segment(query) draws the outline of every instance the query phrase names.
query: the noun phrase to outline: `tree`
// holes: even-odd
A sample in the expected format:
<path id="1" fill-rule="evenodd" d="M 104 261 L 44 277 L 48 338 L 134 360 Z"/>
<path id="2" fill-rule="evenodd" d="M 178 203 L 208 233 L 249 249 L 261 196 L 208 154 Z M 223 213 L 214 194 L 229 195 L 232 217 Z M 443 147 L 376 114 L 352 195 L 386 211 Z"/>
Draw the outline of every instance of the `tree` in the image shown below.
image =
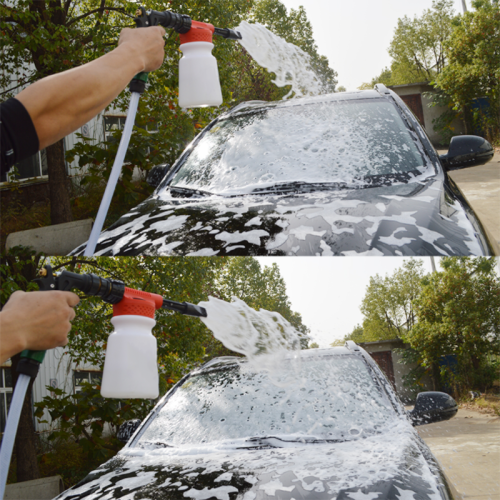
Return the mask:
<path id="1" fill-rule="evenodd" d="M 351 332 L 347 334 L 341 339 L 336 340 L 330 344 L 332 347 L 341 346 L 345 345 L 346 341 L 351 340 L 357 343 L 365 342 L 363 327 L 358 324 Z"/>
<path id="2" fill-rule="evenodd" d="M 275 263 L 263 269 L 258 261 L 251 257 L 232 257 L 227 265 L 222 271 L 217 283 L 218 293 L 217 297 L 223 300 L 231 301 L 232 297 L 237 297 L 256 310 L 263 309 L 278 312 L 302 335 L 302 348 L 306 348 L 309 340 L 309 328 L 302 323 L 302 318 L 299 313 L 292 311 L 291 306 L 286 290 L 286 284 L 280 273 L 279 268 Z M 218 340 L 212 338 L 210 353 L 215 356 L 234 353 L 224 348 Z"/>
<path id="3" fill-rule="evenodd" d="M 404 338 L 418 354 L 421 364 L 431 373 L 438 373 L 445 382 L 453 385 L 458 393 L 468 389 L 479 389 L 486 382 L 483 377 L 485 364 L 489 355 L 500 355 L 500 282 L 494 271 L 495 258 L 486 258 L 448 257 L 441 260 L 443 271 L 434 273 L 425 279 L 425 284 L 413 303 L 418 321 L 413 328 L 405 333 Z M 447 355 L 456 355 L 457 364 L 455 369 L 445 366 L 439 368 L 440 360 Z"/>
<path id="4" fill-rule="evenodd" d="M 452 30 L 445 45 L 448 64 L 436 78 L 436 84 L 441 89 L 451 98 L 454 110 L 466 117 L 466 123 L 472 121 L 486 129 L 493 138 L 500 133 L 500 5 L 498 0 L 480 0 L 471 2 L 475 10 L 466 12 L 452 23 Z M 481 97 L 486 97 L 489 102 L 489 111 L 481 112 L 478 107 L 474 113 L 470 110 L 474 100 Z"/>
<path id="5" fill-rule="evenodd" d="M 451 34 L 452 28 L 452 21 L 454 17 L 453 4 L 452 0 L 433 0 L 432 8 L 424 11 L 420 17 L 416 16 L 412 19 L 407 16 L 399 19 L 388 51 L 392 59 L 391 67 L 385 69 L 368 83 L 363 83 L 359 88 L 360 90 L 373 88 L 376 83 L 382 83 L 386 85 L 397 85 L 429 81 L 433 81 L 442 71 L 446 64 L 445 44 Z"/>
<path id="6" fill-rule="evenodd" d="M 119 33 L 123 27 L 134 25 L 130 18 L 137 8 L 137 2 L 124 0 L 18 0 L 17 2 L 0 2 L 0 26 L 3 35 L 0 39 L 0 47 L 2 51 L 3 72 L 0 78 L 0 87 L 7 89 L 3 97 L 8 97 L 17 89 L 46 76 L 52 75 L 94 59 L 116 46 Z M 179 58 L 178 35 L 171 30 L 166 41 L 165 54 L 165 63 L 162 68 L 150 75 L 148 91 L 142 96 L 140 112 L 143 120 L 154 119 L 158 124 L 156 141 L 163 144 L 162 151 L 165 155 L 158 155 L 159 148 L 146 148 L 145 142 L 155 142 L 142 137 L 135 151 L 129 151 L 129 158 L 140 158 L 139 166 L 145 169 L 164 160 L 172 162 L 178 153 L 193 136 L 196 130 L 212 118 L 214 112 L 209 110 L 198 110 L 188 113 L 181 110 L 177 103 L 177 62 Z M 47 148 L 47 155 L 51 208 L 51 223 L 55 224 L 72 221 L 69 181 L 66 172 L 64 149 L 64 139 Z M 224 0 L 213 2 L 171 0 L 168 9 L 190 15 L 196 20 L 208 21 L 220 27 L 236 26 L 252 5 L 252 1 Z M 231 70 L 228 62 L 234 49 L 234 42 L 218 38 L 214 54 L 218 58 L 224 98 L 231 100 L 231 92 L 226 84 L 232 81 L 226 77 Z M 94 154 L 103 149 L 100 160 L 95 157 L 91 165 L 100 166 L 109 159 L 105 144 L 93 150 L 88 142 L 88 148 L 73 152 L 73 156 L 79 152 Z M 118 109 L 128 108 L 129 92 L 125 90 L 114 104 Z M 164 1 L 151 0 L 147 7 L 158 10 L 165 10 Z M 129 177 L 125 168 L 125 187 Z M 90 175 L 103 175 L 93 170 Z M 135 165 L 130 165 L 130 173 Z"/>
<path id="7" fill-rule="evenodd" d="M 302 5 L 296 10 L 291 8 L 289 13 L 286 7 L 278 0 L 257 0 L 249 14 L 248 21 L 259 23 L 288 42 L 294 44 L 308 54 L 311 58 L 311 65 L 322 84 L 324 94 L 334 92 L 337 81 L 337 73 L 329 67 L 329 63 L 326 57 L 319 54 L 314 39 L 312 28 Z M 243 50 L 243 57 L 236 62 L 244 72 L 239 74 L 238 87 L 233 90 L 236 100 L 249 100 L 253 99 L 276 100 L 283 98 L 289 89 L 278 88 L 271 82 L 271 77 L 267 71 L 259 66 Z"/>
<path id="8" fill-rule="evenodd" d="M 406 16 L 399 20 L 389 49 L 389 53 L 393 60 L 391 66 L 391 79 L 393 85 L 426 81 L 432 81 L 443 69 L 446 63 L 446 58 L 444 44 L 451 34 L 452 20 L 454 16 L 452 0 L 433 0 L 432 8 L 424 11 L 421 17 L 415 16 L 413 20 Z"/>
<path id="9" fill-rule="evenodd" d="M 387 86 L 392 85 L 392 70 L 386 67 L 379 75 L 375 77 L 368 83 L 364 83 L 357 89 L 362 90 L 366 90 L 373 89 L 376 83 L 381 83 Z"/>
<path id="10" fill-rule="evenodd" d="M 421 281 L 424 276 L 423 267 L 423 261 L 411 259 L 403 262 L 402 267 L 398 269 L 390 276 L 383 278 L 377 274 L 371 278 L 360 308 L 365 318 L 363 322 L 363 341 L 373 341 L 387 339 L 402 338 L 414 327 L 416 319 L 413 301 L 418 297 L 421 287 Z"/>

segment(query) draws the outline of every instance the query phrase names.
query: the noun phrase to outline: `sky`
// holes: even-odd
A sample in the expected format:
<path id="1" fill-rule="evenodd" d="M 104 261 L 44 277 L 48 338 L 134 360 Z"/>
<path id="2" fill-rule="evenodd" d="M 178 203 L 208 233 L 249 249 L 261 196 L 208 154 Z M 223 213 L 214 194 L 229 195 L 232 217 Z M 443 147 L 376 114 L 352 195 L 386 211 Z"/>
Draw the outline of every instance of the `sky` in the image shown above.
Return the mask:
<path id="1" fill-rule="evenodd" d="M 360 306 L 371 276 L 378 274 L 383 277 L 390 275 L 409 258 L 399 257 L 374 257 L 355 256 L 346 257 L 256 257 L 263 268 L 276 262 L 285 281 L 288 296 L 291 302 L 292 310 L 301 314 L 303 323 L 310 328 L 312 340 L 318 343 L 319 347 L 328 347 L 335 339 L 341 339 L 363 321 Z M 432 272 L 431 257 L 421 257 L 415 258 L 424 262 L 424 272 Z M 500 277 L 500 258 L 497 258 L 496 274 Z M 435 258 L 436 268 L 440 271 L 439 258 Z"/>
<path id="2" fill-rule="evenodd" d="M 320 53 L 329 59 L 330 67 L 337 71 L 339 85 L 343 85 L 348 90 L 356 90 L 363 82 L 368 82 L 381 73 L 385 66 L 390 66 L 391 60 L 388 50 L 398 19 L 406 15 L 412 18 L 416 15 L 420 16 L 424 10 L 431 8 L 433 0 L 357 0 L 353 1 L 339 0 L 280 0 L 289 9 L 303 5 L 313 29 L 314 37 Z M 453 0 L 455 13 L 462 13 L 462 0 Z M 466 0 L 466 4 L 469 9 L 471 0 Z"/>
<path id="3" fill-rule="evenodd" d="M 262 266 L 271 266 L 273 262 L 278 264 L 281 274 L 285 281 L 288 295 L 294 312 L 298 312 L 302 315 L 303 323 L 310 328 L 312 339 L 322 347 L 328 347 L 334 340 L 343 338 L 347 334 L 358 324 L 362 323 L 363 317 L 360 311 L 360 306 L 371 276 L 391 274 L 404 263 L 404 257 L 370 257 L 356 256 L 354 257 L 333 257 L 329 258 L 315 257 L 256 257 Z M 430 257 L 422 257 L 425 272 L 432 272 Z M 439 271 L 438 259 L 435 259 Z"/>

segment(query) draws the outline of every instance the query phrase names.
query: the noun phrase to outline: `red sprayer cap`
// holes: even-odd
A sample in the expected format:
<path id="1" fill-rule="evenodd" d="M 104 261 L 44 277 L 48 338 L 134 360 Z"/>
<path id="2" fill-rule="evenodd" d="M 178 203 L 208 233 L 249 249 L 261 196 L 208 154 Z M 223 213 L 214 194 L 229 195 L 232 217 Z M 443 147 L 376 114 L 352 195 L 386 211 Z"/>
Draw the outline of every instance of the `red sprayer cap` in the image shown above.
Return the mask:
<path id="1" fill-rule="evenodd" d="M 180 44 L 195 42 L 207 42 L 212 43 L 212 36 L 215 30 L 214 26 L 210 24 L 196 21 L 192 21 L 192 25 L 190 30 L 184 34 L 180 34 Z"/>
<path id="2" fill-rule="evenodd" d="M 155 315 L 155 310 L 161 308 L 163 304 L 163 297 L 159 295 L 128 288 L 126 286 L 123 298 L 119 303 L 113 305 L 113 316 L 128 315 L 144 316 L 154 319 Z"/>

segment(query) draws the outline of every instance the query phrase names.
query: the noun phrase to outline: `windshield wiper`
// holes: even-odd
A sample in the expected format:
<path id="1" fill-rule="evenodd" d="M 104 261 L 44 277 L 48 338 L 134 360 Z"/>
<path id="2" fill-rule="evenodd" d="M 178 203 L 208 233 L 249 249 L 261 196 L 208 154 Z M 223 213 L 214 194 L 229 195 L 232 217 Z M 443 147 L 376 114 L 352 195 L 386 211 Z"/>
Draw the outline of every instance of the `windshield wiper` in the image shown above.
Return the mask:
<path id="1" fill-rule="evenodd" d="M 277 440 L 286 443 L 293 443 L 314 444 L 323 443 L 344 442 L 348 440 L 344 439 L 325 439 L 312 436 L 290 437 L 290 439 L 286 439 L 282 437 L 274 436 L 256 436 L 254 437 L 250 437 L 245 439 L 246 442 L 257 443 L 260 448 L 261 446 L 278 447 L 272 445 L 268 440 Z"/>
<path id="2" fill-rule="evenodd" d="M 170 186 L 170 192 L 173 196 L 178 195 L 185 197 L 203 197 L 212 196 L 214 194 L 206 191 L 189 188 L 173 186 Z"/>
<path id="3" fill-rule="evenodd" d="M 160 448 L 173 448 L 174 446 L 161 442 L 154 442 L 147 441 L 143 442 L 140 442 L 138 443 L 141 448 L 144 448 L 144 446 L 154 446 Z"/>
<path id="4" fill-rule="evenodd" d="M 272 193 L 295 192 L 309 192 L 323 190 L 344 189 L 357 187 L 344 182 L 329 182 L 313 183 L 302 181 L 296 181 L 294 182 L 282 183 L 262 188 L 257 188 L 251 191 L 252 194 L 259 193 Z"/>

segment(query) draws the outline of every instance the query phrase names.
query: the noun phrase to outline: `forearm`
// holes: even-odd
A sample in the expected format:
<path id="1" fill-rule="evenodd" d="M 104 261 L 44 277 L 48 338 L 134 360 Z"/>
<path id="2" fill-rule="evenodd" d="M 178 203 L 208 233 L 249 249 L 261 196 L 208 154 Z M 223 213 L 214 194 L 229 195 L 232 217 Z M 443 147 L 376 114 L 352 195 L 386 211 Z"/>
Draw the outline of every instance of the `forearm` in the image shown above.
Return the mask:
<path id="1" fill-rule="evenodd" d="M 0 330 L 1 334 L 0 343 L 0 365 L 4 363 L 9 358 L 25 349 L 26 345 L 24 336 L 19 334 L 18 328 L 14 315 L 6 311 L 7 312 L 0 312 Z"/>
<path id="2" fill-rule="evenodd" d="M 41 149 L 56 142 L 89 121 L 113 101 L 126 86 L 133 76 L 144 69 L 144 63 L 139 57 L 131 57 L 127 47 L 119 47 L 100 58 L 82 66 L 42 79 L 21 92 L 16 97 L 25 107 L 30 115 L 38 135 Z"/>
<path id="3" fill-rule="evenodd" d="M 162 65 L 164 54 L 164 38 L 165 30 L 159 26 L 140 29 L 132 29 L 126 28 L 122 30 L 118 47 L 109 53 L 85 65 L 42 79 L 19 93 L 16 97 L 28 111 L 38 135 L 40 149 L 47 147 L 85 124 L 112 102 L 136 74 L 142 71 L 151 72 Z"/>

